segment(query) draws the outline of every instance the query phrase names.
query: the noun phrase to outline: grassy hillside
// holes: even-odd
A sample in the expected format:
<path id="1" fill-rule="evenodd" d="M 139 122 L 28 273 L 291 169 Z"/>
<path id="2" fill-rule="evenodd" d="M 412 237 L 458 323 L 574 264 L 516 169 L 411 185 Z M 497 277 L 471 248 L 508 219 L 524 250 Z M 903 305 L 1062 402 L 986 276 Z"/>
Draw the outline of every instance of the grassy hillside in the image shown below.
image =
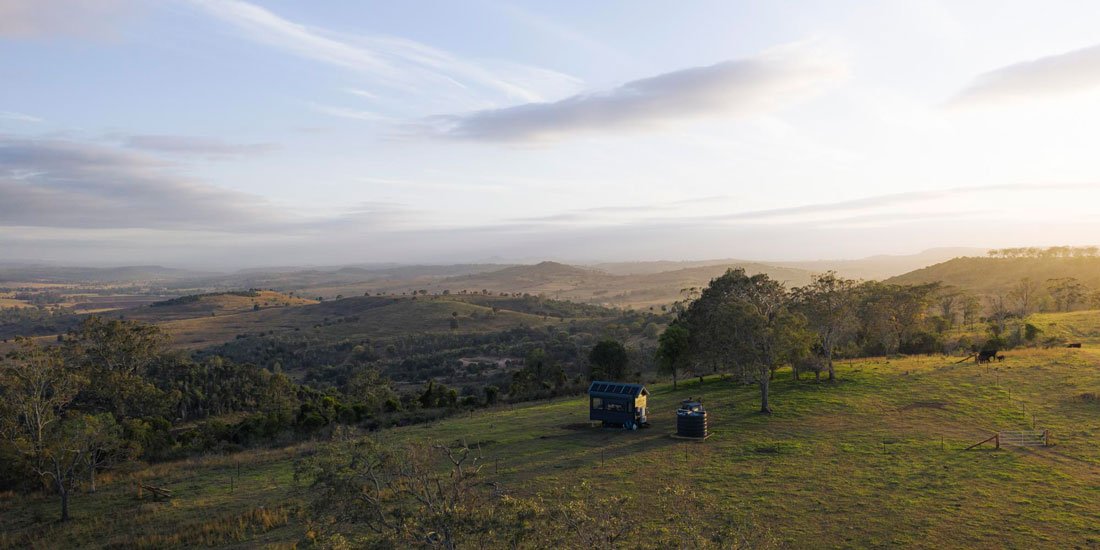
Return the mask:
<path id="1" fill-rule="evenodd" d="M 534 326 L 552 322 L 541 316 L 505 310 L 494 313 L 491 306 L 471 304 L 460 300 L 441 297 L 400 298 L 382 297 L 357 297 L 296 307 L 273 307 L 254 311 L 250 308 L 236 313 L 171 320 L 159 323 L 172 338 L 174 345 L 186 348 L 199 348 L 229 341 L 242 334 L 318 330 L 331 339 L 354 337 L 384 338 L 406 334 L 451 332 L 450 323 L 454 313 L 458 313 L 459 325 L 455 332 L 482 332 L 505 329 L 523 324 Z"/>
<path id="2" fill-rule="evenodd" d="M 899 275 L 918 269 L 950 260 L 957 257 L 986 255 L 987 250 L 979 248 L 952 247 L 950 248 L 936 248 L 909 255 L 878 255 L 860 259 L 846 260 L 829 260 L 774 262 L 778 266 L 797 268 L 816 272 L 835 271 L 840 275 L 847 278 L 870 280 L 880 280 Z"/>
<path id="3" fill-rule="evenodd" d="M 290 267 L 246 270 L 208 281 L 209 283 L 231 288 L 276 288 L 303 292 L 311 296 L 321 295 L 332 298 L 338 294 L 359 295 L 368 290 L 410 290 L 443 278 L 497 270 L 508 266 L 503 264 L 457 264 L 453 265 L 355 266 L 306 269 Z"/>
<path id="4" fill-rule="evenodd" d="M 262 286 L 296 291 L 297 295 L 333 297 L 383 293 L 410 293 L 421 289 L 432 293 L 488 290 L 495 294 L 514 293 L 543 294 L 551 298 L 611 306 L 640 308 L 668 304 L 682 298 L 680 291 L 684 287 L 702 286 L 731 267 L 742 267 L 751 273 L 764 273 L 791 286 L 801 285 L 809 281 L 811 272 L 801 269 L 730 260 L 707 262 L 666 262 L 607 264 L 611 272 L 596 268 L 579 267 L 555 262 L 513 266 L 451 266 L 449 270 L 412 267 L 398 270 L 360 272 L 340 270 L 341 278 L 335 277 L 332 272 L 300 279 L 264 280 Z M 459 267 L 468 268 L 455 275 Z"/>
<path id="5" fill-rule="evenodd" d="M 756 263 L 706 265 L 666 271 L 617 275 L 594 269 L 585 269 L 552 262 L 543 262 L 533 266 L 516 266 L 495 271 L 445 279 L 428 288 L 480 290 L 486 289 L 492 292 L 520 292 L 546 295 L 553 298 L 622 307 L 642 308 L 667 304 L 683 299 L 682 288 L 701 287 L 730 268 L 742 267 L 751 274 L 763 273 L 792 287 L 809 283 L 811 272 L 799 269 L 782 268 Z"/>
<path id="6" fill-rule="evenodd" d="M 1034 314 L 1029 318 L 1029 322 L 1040 328 L 1045 338 L 1054 338 L 1068 342 L 1078 342 L 1090 346 L 1100 346 L 1100 311 L 1092 310 L 1063 313 L 1048 313 Z"/>
<path id="7" fill-rule="evenodd" d="M 298 306 L 316 304 L 316 300 L 302 298 L 268 290 L 245 292 L 226 292 L 187 296 L 158 302 L 139 308 L 116 312 L 130 319 L 146 322 L 161 322 L 250 312 L 258 309 Z"/>
<path id="8" fill-rule="evenodd" d="M 1040 283 L 1053 278 L 1073 277 L 1090 289 L 1100 289 L 1100 257 L 1062 258 L 992 258 L 965 257 L 954 259 L 891 278 L 887 282 L 903 284 L 917 284 L 937 281 L 979 294 L 1005 293 L 1025 276 Z"/>
<path id="9" fill-rule="evenodd" d="M 804 285 L 810 282 L 811 272 L 793 268 L 777 267 L 753 263 L 739 263 L 696 267 L 645 275 L 624 276 L 617 284 L 622 288 L 621 295 L 625 301 L 642 306 L 667 303 L 685 298 L 682 289 L 694 287 L 699 288 L 705 287 L 712 279 L 720 276 L 731 268 L 744 268 L 748 274 L 764 273 L 773 279 L 792 287 Z M 594 294 L 597 289 L 590 289 Z"/>
<path id="10" fill-rule="evenodd" d="M 386 439 L 478 442 L 491 466 L 487 472 L 511 494 L 527 495 L 586 482 L 611 494 L 633 494 L 637 500 L 635 537 L 678 517 L 675 509 L 657 509 L 650 497 L 657 492 L 683 490 L 706 500 L 713 513 L 693 528 L 706 529 L 726 513 L 750 513 L 791 547 L 878 547 L 1085 548 L 1100 545 L 1100 389 L 1100 349 L 1016 350 L 1002 363 L 980 366 L 940 357 L 860 360 L 839 365 L 839 385 L 795 382 L 783 371 L 773 385 L 774 416 L 756 414 L 757 389 L 725 380 L 691 381 L 674 391 L 669 384 L 651 385 L 652 428 L 636 432 L 586 427 L 586 398 L 482 411 L 432 424 L 395 429 L 375 435 Z M 302 539 L 308 527 L 296 513 L 303 497 L 292 477 L 293 459 L 311 453 L 311 445 L 159 465 L 132 474 L 148 483 L 174 489 L 172 502 L 137 501 L 129 474 L 118 473 L 95 495 L 79 495 L 74 501 L 74 522 L 63 526 L 40 521 L 55 514 L 53 499 L 0 496 L 0 546 L 25 546 L 32 538 L 40 547 L 105 546 L 154 547 L 204 545 L 290 545 Z M 687 397 L 701 397 L 710 412 L 713 436 L 703 443 L 672 440 L 675 404 Z M 1032 428 L 1052 430 L 1055 447 L 962 451 L 999 430 Z M 1043 323 L 1072 331 L 1093 332 L 1100 315 L 1093 312 L 1045 316 Z"/>

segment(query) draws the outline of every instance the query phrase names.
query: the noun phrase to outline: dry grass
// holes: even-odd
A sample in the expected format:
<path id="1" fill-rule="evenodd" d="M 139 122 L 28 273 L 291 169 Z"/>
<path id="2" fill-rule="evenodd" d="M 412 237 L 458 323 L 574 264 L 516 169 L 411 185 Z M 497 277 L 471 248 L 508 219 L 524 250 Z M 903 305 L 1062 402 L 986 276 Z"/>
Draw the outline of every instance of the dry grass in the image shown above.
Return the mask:
<path id="1" fill-rule="evenodd" d="M 517 312 L 504 310 L 493 314 L 492 308 L 468 303 L 455 299 L 425 297 L 393 299 L 358 297 L 302 307 L 277 308 L 164 322 L 160 324 L 172 338 L 175 346 L 186 348 L 200 348 L 231 341 L 239 334 L 254 334 L 262 332 L 292 332 L 296 330 L 321 332 L 334 339 L 356 337 L 367 337 L 374 339 L 421 333 L 449 333 L 452 313 L 459 313 L 460 322 L 457 333 L 476 333 L 507 329 L 522 325 L 537 326 L 559 321 Z M 336 322 L 326 326 L 325 322 Z"/>
<path id="2" fill-rule="evenodd" d="M 285 507 L 273 508 L 257 507 L 240 514 L 234 514 L 185 526 L 175 532 L 166 534 L 156 533 L 138 536 L 127 542 L 127 546 L 137 549 L 152 549 L 172 547 L 216 546 L 252 540 L 258 535 L 288 524 L 291 517 L 291 511 Z"/>
<path id="3" fill-rule="evenodd" d="M 34 307 L 31 305 L 24 301 L 8 297 L 0 297 L 0 308 L 15 308 Z"/>
<path id="4" fill-rule="evenodd" d="M 647 505 L 635 517 L 641 528 L 660 531 L 675 513 L 648 496 L 676 487 L 706 495 L 708 506 L 692 528 L 706 530 L 726 518 L 750 514 L 791 547 L 1087 548 L 1100 546 L 1100 413 L 1092 396 L 1100 395 L 1100 357 L 1090 349 L 1014 350 L 1005 362 L 981 366 L 944 357 L 858 360 L 839 365 L 840 383 L 794 382 L 782 371 L 773 386 L 773 416 L 756 414 L 756 389 L 727 380 L 651 385 L 651 428 L 634 432 L 586 427 L 586 399 L 574 398 L 490 410 L 376 434 L 385 439 L 464 441 L 481 448 L 487 473 L 515 495 L 550 494 L 585 481 L 607 494 L 632 494 Z M 176 496 L 170 503 L 135 500 L 131 480 L 121 474 L 95 495 L 79 494 L 73 504 L 75 521 L 62 527 L 52 523 L 57 501 L 45 496 L 0 495 L 0 547 L 153 547 L 294 545 L 308 529 L 295 512 L 302 502 L 293 477 L 293 459 L 312 452 L 311 444 L 277 450 L 263 450 L 156 465 L 133 474 L 146 483 L 171 488 Z M 712 437 L 704 443 L 674 441 L 674 406 L 686 397 L 702 398 L 711 416 Z M 1051 429 L 1055 446 L 1046 448 L 962 451 L 997 431 L 1029 429 Z"/>

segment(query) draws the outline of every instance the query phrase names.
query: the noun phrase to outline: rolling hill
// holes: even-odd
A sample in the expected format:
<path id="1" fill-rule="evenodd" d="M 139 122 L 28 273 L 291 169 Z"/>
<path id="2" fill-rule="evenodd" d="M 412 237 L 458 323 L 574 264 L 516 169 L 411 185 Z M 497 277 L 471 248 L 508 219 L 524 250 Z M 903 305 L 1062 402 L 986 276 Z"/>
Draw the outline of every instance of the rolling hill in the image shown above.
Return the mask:
<path id="1" fill-rule="evenodd" d="M 293 307 L 318 303 L 317 301 L 268 290 L 238 291 L 190 295 L 157 302 L 141 307 L 114 312 L 129 319 L 145 322 L 163 323 L 169 321 L 245 313 L 263 309 L 283 307 Z"/>
<path id="2" fill-rule="evenodd" d="M 809 270 L 814 272 L 835 271 L 840 275 L 847 278 L 874 280 L 880 280 L 904 274 L 911 271 L 959 257 L 984 255 L 988 249 L 965 247 L 932 248 L 915 254 L 903 255 L 878 255 L 860 259 L 846 260 L 786 261 L 771 262 L 775 265 Z"/>
<path id="3" fill-rule="evenodd" d="M 902 284 L 913 284 L 939 282 L 981 295 L 988 295 L 1007 292 L 1023 278 L 1027 277 L 1041 284 L 1049 279 L 1073 277 L 1091 290 L 1100 290 L 1100 257 L 1062 258 L 1008 258 L 960 257 L 891 278 L 886 282 Z"/>
<path id="4" fill-rule="evenodd" d="M 835 271 L 840 275 L 847 278 L 874 280 L 884 279 L 957 257 L 979 255 L 985 255 L 986 249 L 980 248 L 955 247 L 930 249 L 915 254 L 901 255 L 879 255 L 855 259 L 783 261 L 783 260 L 756 262 L 734 259 L 693 261 L 665 261 L 598 263 L 592 267 L 617 275 L 649 274 L 701 267 L 737 265 L 765 264 L 773 269 L 778 267 L 810 271 L 816 273 Z"/>
<path id="5" fill-rule="evenodd" d="M 633 432 L 588 426 L 586 397 L 488 409 L 431 423 L 360 435 L 384 441 L 469 442 L 484 456 L 484 475 L 501 492 L 520 498 L 541 495 L 550 501 L 584 482 L 599 494 L 632 496 L 622 508 L 613 511 L 629 521 L 624 547 L 643 547 L 679 528 L 709 533 L 734 518 L 744 518 L 787 547 L 1090 548 L 1100 543 L 1100 469 L 1100 447 L 1094 435 L 1100 428 L 1100 354 L 1090 346 L 1080 350 L 1014 350 L 1002 364 L 980 366 L 937 356 L 846 361 L 839 366 L 840 384 L 791 381 L 788 371 L 780 371 L 772 386 L 775 415 L 755 413 L 756 388 L 725 379 L 690 380 L 674 390 L 670 384 L 650 384 L 650 428 Z M 102 476 L 99 492 L 74 496 L 74 519 L 66 524 L 42 523 L 55 513 L 56 499 L 0 494 L 0 546 L 161 548 L 198 546 L 293 547 L 312 531 L 299 513 L 306 510 L 309 483 L 295 477 L 295 461 L 315 454 L 319 442 L 201 457 Z M 709 411 L 712 436 L 705 442 L 673 440 L 676 404 L 689 397 L 701 399 Z M 964 449 L 1000 430 L 1051 430 L 1053 447 Z M 134 480 L 174 491 L 170 502 L 154 502 L 134 498 Z M 1065 326 L 1087 320 L 1066 314 L 1047 320 Z M 685 520 L 686 501 L 698 503 L 702 511 Z M 1089 313 L 1088 326 L 1097 326 L 1097 312 Z"/>
<path id="6" fill-rule="evenodd" d="M 552 262 L 543 262 L 532 266 L 516 266 L 494 271 L 444 279 L 432 287 L 453 291 L 461 289 L 476 291 L 483 289 L 493 292 L 519 292 L 533 294 L 544 294 L 552 298 L 621 307 L 648 307 L 672 303 L 683 298 L 682 289 L 705 286 L 710 280 L 724 273 L 727 269 L 741 267 L 751 274 L 763 273 L 790 286 L 806 284 L 810 280 L 811 272 L 792 268 L 783 268 L 755 263 L 725 264 L 707 265 L 669 271 L 648 272 L 618 275 L 595 269 L 588 269 Z"/>
<path id="7" fill-rule="evenodd" d="M 336 340 L 355 337 L 360 338 L 379 339 L 405 335 L 430 333 L 451 334 L 450 320 L 458 313 L 459 325 L 453 331 L 461 334 L 502 330 L 524 324 L 531 326 L 560 322 L 537 315 L 507 310 L 494 311 L 491 306 L 473 304 L 455 299 L 424 297 L 419 298 L 355 297 L 340 300 L 293 307 L 277 307 L 215 316 L 186 318 L 157 323 L 170 335 L 175 346 L 183 348 L 202 348 L 235 340 L 239 335 L 265 333 L 272 334 L 307 331 L 323 332 L 326 339 Z"/>

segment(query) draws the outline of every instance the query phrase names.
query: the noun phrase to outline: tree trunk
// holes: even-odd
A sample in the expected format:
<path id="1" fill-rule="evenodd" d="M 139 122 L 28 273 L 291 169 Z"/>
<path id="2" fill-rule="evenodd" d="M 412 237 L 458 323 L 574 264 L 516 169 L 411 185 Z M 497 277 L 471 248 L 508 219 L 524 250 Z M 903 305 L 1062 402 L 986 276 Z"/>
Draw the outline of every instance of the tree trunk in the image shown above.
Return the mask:
<path id="1" fill-rule="evenodd" d="M 828 378 L 829 382 L 835 382 L 835 371 L 833 362 L 832 358 L 832 354 L 831 350 L 827 349 L 826 352 L 826 360 L 828 371 L 829 376 Z"/>
<path id="2" fill-rule="evenodd" d="M 770 378 L 767 376 L 762 376 L 759 384 L 761 395 L 761 407 L 760 412 L 764 414 L 772 414 L 769 403 L 769 394 Z"/>
<path id="3" fill-rule="evenodd" d="M 59 481 L 58 483 L 58 487 L 61 498 L 61 511 L 60 522 L 66 522 L 70 520 L 69 507 L 69 491 L 64 487 L 64 483 Z"/>
<path id="4" fill-rule="evenodd" d="M 676 369 L 673 369 L 672 372 L 673 385 L 673 389 L 676 390 L 677 388 L 677 374 Z"/>
<path id="5" fill-rule="evenodd" d="M 89 480 L 90 486 L 89 490 L 92 494 L 96 492 L 96 486 L 95 465 L 89 465 Z"/>

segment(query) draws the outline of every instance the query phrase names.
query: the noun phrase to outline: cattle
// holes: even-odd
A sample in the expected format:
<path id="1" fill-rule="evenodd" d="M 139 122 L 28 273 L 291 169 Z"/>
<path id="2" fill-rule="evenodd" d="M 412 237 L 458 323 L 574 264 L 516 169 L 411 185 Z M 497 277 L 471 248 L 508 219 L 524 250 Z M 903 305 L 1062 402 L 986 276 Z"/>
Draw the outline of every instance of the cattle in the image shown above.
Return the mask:
<path id="1" fill-rule="evenodd" d="M 984 350 L 980 351 L 976 357 L 976 362 L 979 364 L 991 362 L 997 355 L 998 351 L 996 350 Z"/>
<path id="2" fill-rule="evenodd" d="M 997 354 L 996 359 L 998 362 L 1003 362 L 1005 359 L 1005 355 L 998 355 Z"/>
<path id="3" fill-rule="evenodd" d="M 1070 343 L 1065 347 L 1070 348 L 1081 348 L 1083 344 L 1079 343 Z"/>

